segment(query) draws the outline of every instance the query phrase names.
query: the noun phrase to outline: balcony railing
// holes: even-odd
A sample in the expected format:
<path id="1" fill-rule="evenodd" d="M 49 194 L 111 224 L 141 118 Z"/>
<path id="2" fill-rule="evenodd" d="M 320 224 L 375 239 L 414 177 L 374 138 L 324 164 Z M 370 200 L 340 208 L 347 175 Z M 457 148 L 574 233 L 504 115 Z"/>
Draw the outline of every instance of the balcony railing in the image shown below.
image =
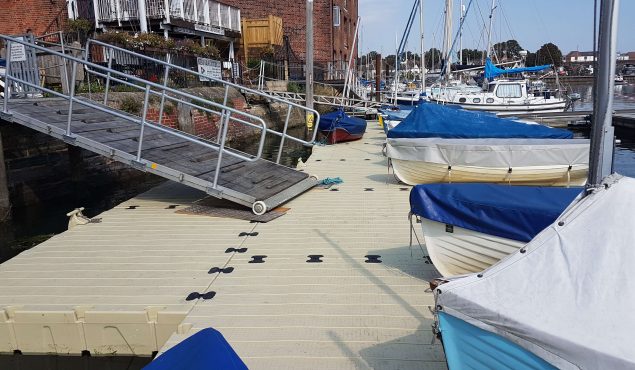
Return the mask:
<path id="1" fill-rule="evenodd" d="M 162 19 L 167 22 L 172 19 L 178 19 L 193 23 L 197 29 L 209 31 L 215 28 L 241 32 L 240 15 L 240 9 L 211 0 L 145 0 L 147 17 L 151 19 Z M 97 4 L 97 18 L 99 22 L 117 22 L 138 20 L 138 0 L 95 0 Z"/>

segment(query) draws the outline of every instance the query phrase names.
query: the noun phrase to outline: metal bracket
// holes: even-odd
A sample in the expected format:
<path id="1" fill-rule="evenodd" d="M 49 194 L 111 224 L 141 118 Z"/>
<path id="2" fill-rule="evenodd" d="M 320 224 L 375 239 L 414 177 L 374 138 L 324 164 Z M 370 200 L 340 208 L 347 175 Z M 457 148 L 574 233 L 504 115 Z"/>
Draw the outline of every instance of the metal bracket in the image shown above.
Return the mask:
<path id="1" fill-rule="evenodd" d="M 13 115 L 10 113 L 0 112 L 0 119 L 1 119 L 8 122 L 13 122 Z"/>
<path id="2" fill-rule="evenodd" d="M 146 170 L 146 162 L 144 161 L 131 160 L 130 165 L 134 168 L 145 172 Z"/>
<path id="3" fill-rule="evenodd" d="M 70 145 L 76 145 L 77 137 L 75 136 L 68 135 L 64 134 L 63 136 L 62 134 L 62 140 L 66 143 Z"/>

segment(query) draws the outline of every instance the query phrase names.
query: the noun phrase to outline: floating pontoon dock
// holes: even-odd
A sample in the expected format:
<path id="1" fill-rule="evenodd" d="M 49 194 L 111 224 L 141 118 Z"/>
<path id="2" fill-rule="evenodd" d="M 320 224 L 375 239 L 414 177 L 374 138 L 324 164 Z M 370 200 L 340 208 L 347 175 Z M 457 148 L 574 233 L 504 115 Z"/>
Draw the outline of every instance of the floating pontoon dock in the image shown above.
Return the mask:
<path id="1" fill-rule="evenodd" d="M 99 215 L 101 222 L 82 225 L 54 237 L 0 265 L 0 352 L 78 354 L 88 350 L 93 355 L 147 355 L 164 351 L 198 330 L 210 326 L 221 332 L 251 369 L 364 369 L 445 369 L 444 350 L 431 331 L 433 298 L 426 280 L 438 275 L 417 244 L 409 249 L 408 197 L 410 188 L 396 183 L 381 153 L 384 133 L 373 123 L 361 141 L 316 148 L 302 170 L 320 177 L 341 177 L 344 182 L 327 189 L 315 188 L 284 205 L 290 209 L 281 217 L 267 223 L 176 213 L 206 194 L 176 183 L 167 183 Z M 307 262 L 311 255 L 322 255 L 321 262 Z"/>

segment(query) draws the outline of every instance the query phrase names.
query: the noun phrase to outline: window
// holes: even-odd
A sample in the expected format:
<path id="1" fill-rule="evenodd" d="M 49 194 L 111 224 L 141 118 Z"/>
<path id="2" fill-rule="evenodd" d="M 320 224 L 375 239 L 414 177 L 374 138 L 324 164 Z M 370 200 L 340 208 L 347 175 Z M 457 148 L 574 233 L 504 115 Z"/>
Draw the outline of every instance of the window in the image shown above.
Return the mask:
<path id="1" fill-rule="evenodd" d="M 522 97 L 522 90 L 520 84 L 503 84 L 497 86 L 496 92 L 496 96 L 502 98 L 518 98 Z"/>
<path id="2" fill-rule="evenodd" d="M 477 104 L 481 102 L 481 99 L 479 98 L 474 98 L 473 101 L 473 103 L 477 103 Z"/>
<path id="3" fill-rule="evenodd" d="M 340 7 L 338 6 L 333 6 L 333 26 L 338 27 L 340 26 Z"/>
<path id="4" fill-rule="evenodd" d="M 492 104 L 490 103 L 494 103 L 494 99 L 492 98 L 488 98 L 487 97 L 486 102 Z"/>
<path id="5" fill-rule="evenodd" d="M 462 97 L 460 98 L 459 99 L 459 103 L 464 103 L 466 102 L 466 98 Z"/>

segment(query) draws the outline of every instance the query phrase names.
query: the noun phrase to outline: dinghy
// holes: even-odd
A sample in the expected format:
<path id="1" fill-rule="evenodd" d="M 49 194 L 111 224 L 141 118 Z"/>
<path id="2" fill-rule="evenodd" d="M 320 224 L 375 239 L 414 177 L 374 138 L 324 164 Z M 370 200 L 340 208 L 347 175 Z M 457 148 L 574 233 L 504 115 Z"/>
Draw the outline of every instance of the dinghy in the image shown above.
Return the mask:
<path id="1" fill-rule="evenodd" d="M 635 291 L 632 287 L 632 267 L 635 263 L 635 230 L 631 216 L 635 217 L 635 179 L 611 175 L 572 206 L 552 224 L 521 249 L 483 272 L 450 279 L 435 290 L 438 325 L 450 369 L 484 369 L 499 368 L 522 369 L 635 369 L 635 348 L 632 344 L 635 322 L 632 318 L 635 307 Z"/>
<path id="2" fill-rule="evenodd" d="M 357 140 L 362 138 L 367 126 L 366 121 L 360 118 L 348 116 L 341 108 L 337 110 L 326 114 L 321 117 L 318 129 L 326 138 L 327 142 L 331 144 L 342 142 Z"/>
<path id="3" fill-rule="evenodd" d="M 474 112 L 428 103 L 421 104 L 396 127 L 387 132 L 386 153 L 390 160 L 395 174 L 400 181 L 412 185 L 425 183 L 476 182 L 501 183 L 520 185 L 573 186 L 585 184 L 588 169 L 589 141 L 585 139 L 572 139 L 572 132 L 539 125 L 499 118 L 491 114 Z"/>
<path id="4" fill-rule="evenodd" d="M 483 271 L 506 256 L 517 251 L 562 214 L 569 205 L 582 192 L 582 188 L 533 187 L 486 184 L 428 184 L 415 186 L 410 193 L 411 214 L 419 216 L 427 250 L 433 264 L 444 277 Z"/>

